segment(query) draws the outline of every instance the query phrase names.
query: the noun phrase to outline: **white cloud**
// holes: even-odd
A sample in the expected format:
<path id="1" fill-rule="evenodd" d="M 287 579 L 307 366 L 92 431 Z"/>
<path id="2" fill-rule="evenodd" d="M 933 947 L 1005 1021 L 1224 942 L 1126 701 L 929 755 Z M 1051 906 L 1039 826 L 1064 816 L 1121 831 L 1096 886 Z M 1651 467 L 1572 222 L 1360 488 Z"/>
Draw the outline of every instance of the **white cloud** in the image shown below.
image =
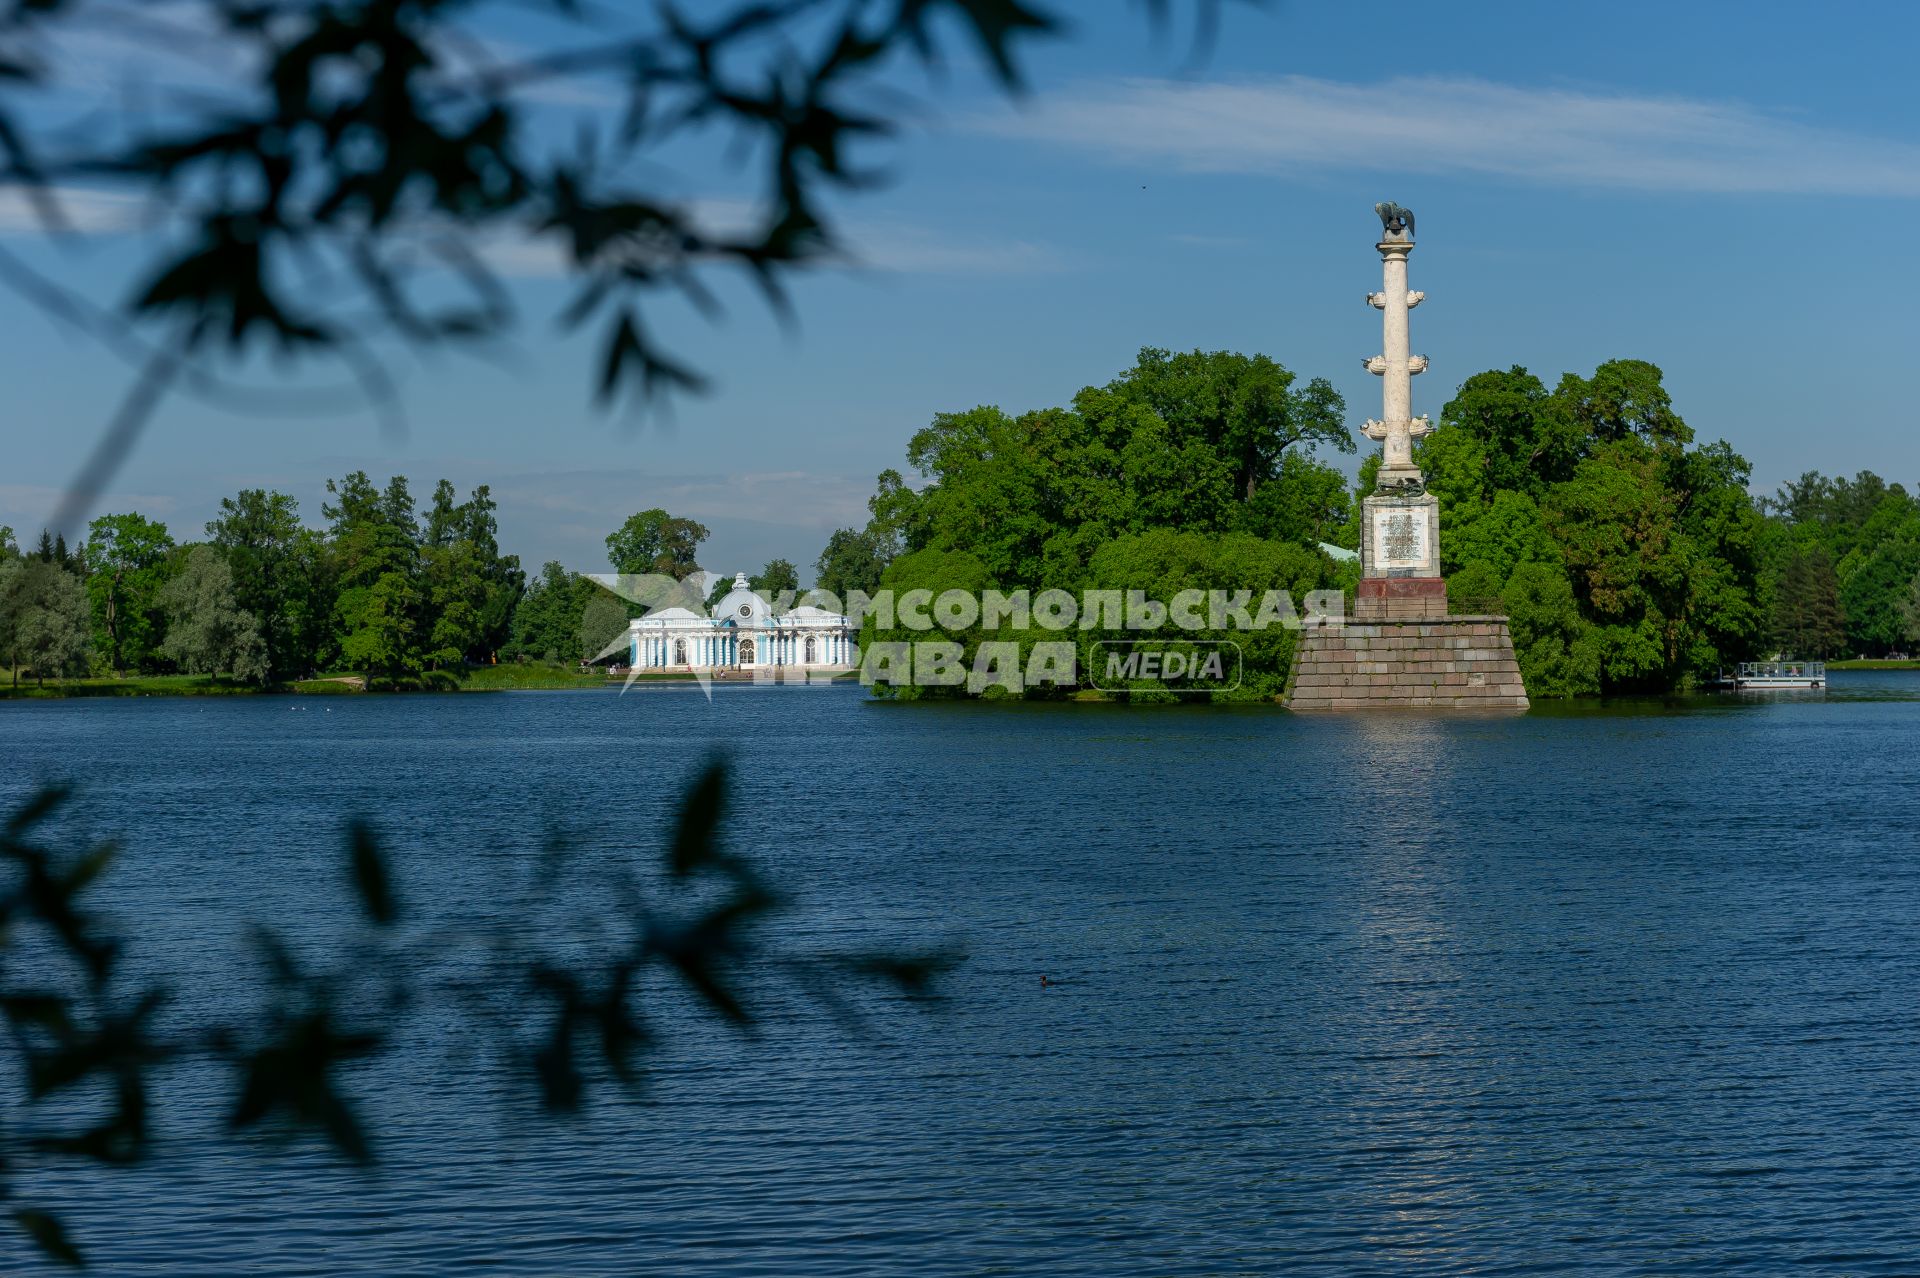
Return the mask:
<path id="1" fill-rule="evenodd" d="M 1275 79 L 1199 84 L 1148 79 L 1089 85 L 1042 98 L 1019 117 L 981 117 L 973 123 L 980 131 L 1089 148 L 1116 159 L 1199 172 L 1296 174 L 1333 170 L 1476 174 L 1545 184 L 1706 193 L 1920 195 L 1920 144 L 1803 124 L 1740 102 L 1509 85 L 1468 78 L 1398 78 L 1365 85 L 1293 76 Z"/>
<path id="2" fill-rule="evenodd" d="M 958 275 L 1026 275 L 1066 270 L 1066 263 L 1050 246 L 1023 239 L 1002 239 L 954 233 L 906 223 L 887 221 L 849 221 L 839 229 L 849 265 L 891 273 Z"/>

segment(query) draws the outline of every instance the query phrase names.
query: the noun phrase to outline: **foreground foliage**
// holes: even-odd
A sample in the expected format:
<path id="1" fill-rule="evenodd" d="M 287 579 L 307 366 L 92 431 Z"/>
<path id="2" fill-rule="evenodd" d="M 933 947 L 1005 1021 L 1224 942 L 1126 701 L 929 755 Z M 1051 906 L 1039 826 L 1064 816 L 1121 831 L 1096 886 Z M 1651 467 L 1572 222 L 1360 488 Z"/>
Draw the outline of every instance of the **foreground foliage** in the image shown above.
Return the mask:
<path id="1" fill-rule="evenodd" d="M 164 978 L 128 957 L 140 951 L 129 925 L 90 906 L 89 890 L 113 865 L 114 844 L 63 852 L 48 841 L 47 827 L 70 797 L 66 787 L 45 788 L 12 813 L 0 833 L 0 1047 L 12 1096 L 0 1142 L 0 1188 L 13 1224 L 48 1257 L 78 1265 L 85 1245 L 34 1197 L 35 1170 L 58 1163 L 91 1163 L 107 1170 L 169 1155 L 155 1135 L 169 1070 L 219 1070 L 230 1080 L 224 1132 L 236 1141 L 267 1132 L 318 1139 L 353 1163 L 377 1161 L 381 1134 L 362 1118 L 354 1093 L 355 1069 L 386 1053 L 434 1050 L 452 1016 L 472 1040 L 511 1064 L 536 1111 L 554 1117 L 583 1109 L 599 1092 L 637 1088 L 650 1056 L 666 1048 L 648 1011 L 679 997 L 744 1033 L 759 1026 L 756 1002 L 776 984 L 857 1025 L 856 986 L 872 983 L 922 1001 L 954 956 L 943 951 L 798 951 L 780 947 L 772 926 L 785 902 L 782 893 L 722 837 L 728 771 L 717 761 L 702 772 L 684 798 L 656 869 L 628 866 L 571 891 L 564 839 L 530 851 L 527 882 L 501 886 L 492 918 L 457 932 L 414 925 L 376 829 L 358 820 L 347 825 L 342 887 L 357 899 L 360 925 L 334 940 L 328 962 L 305 961 L 270 927 L 251 930 L 256 969 L 215 1017 L 188 1022 L 164 1012 L 173 994 Z"/>

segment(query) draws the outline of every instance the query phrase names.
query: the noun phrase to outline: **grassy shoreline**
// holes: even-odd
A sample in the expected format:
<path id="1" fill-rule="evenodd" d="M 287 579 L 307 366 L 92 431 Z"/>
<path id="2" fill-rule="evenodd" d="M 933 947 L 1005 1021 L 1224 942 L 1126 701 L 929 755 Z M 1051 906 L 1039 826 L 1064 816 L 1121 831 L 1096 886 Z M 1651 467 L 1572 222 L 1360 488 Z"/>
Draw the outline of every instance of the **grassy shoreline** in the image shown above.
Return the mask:
<path id="1" fill-rule="evenodd" d="M 24 679 L 16 690 L 9 681 L 0 682 L 0 700 L 88 698 L 92 697 L 296 696 L 354 695 L 366 691 L 360 674 L 341 672 L 261 687 L 203 675 L 129 675 L 50 680 L 43 687 Z M 460 672 L 442 671 L 397 681 L 375 680 L 371 691 L 378 693 L 479 693 L 524 690 L 590 690 L 622 687 L 626 677 L 610 678 L 601 670 L 582 672 L 578 668 L 548 662 L 477 667 Z M 679 672 L 642 672 L 636 683 L 693 683 L 695 675 Z M 751 681 L 729 678 L 725 683 L 742 683 Z"/>
<path id="2" fill-rule="evenodd" d="M 343 672 L 279 684 L 254 686 L 205 675 L 131 675 L 49 680 L 43 687 L 24 678 L 16 689 L 10 681 L 0 682 L 0 700 L 61 699 L 94 697 L 306 695 L 352 695 L 363 691 L 361 675 Z M 434 671 L 415 680 L 375 680 L 372 691 L 452 693 L 605 688 L 619 686 L 622 681 L 609 679 L 602 670 L 583 673 L 574 668 L 542 663 L 524 665 L 479 667 L 459 673 Z M 643 674 L 642 681 L 691 682 L 692 675 Z"/>

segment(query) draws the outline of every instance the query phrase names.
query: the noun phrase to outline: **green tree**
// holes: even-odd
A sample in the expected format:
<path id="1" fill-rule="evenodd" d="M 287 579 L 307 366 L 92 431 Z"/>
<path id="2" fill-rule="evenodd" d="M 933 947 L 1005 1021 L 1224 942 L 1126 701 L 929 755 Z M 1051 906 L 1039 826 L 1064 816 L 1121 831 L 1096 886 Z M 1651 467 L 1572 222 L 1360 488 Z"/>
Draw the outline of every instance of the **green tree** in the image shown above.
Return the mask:
<path id="1" fill-rule="evenodd" d="M 1428 475 L 1428 486 L 1449 506 L 1470 499 L 1489 505 L 1497 492 L 1510 491 L 1541 499 L 1550 485 L 1569 479 L 1586 450 L 1585 433 L 1564 399 L 1551 393 L 1526 369 L 1516 366 L 1505 371 L 1489 371 L 1469 376 L 1442 409 L 1439 429 L 1419 443 L 1416 459 Z"/>
<path id="2" fill-rule="evenodd" d="M 599 587 L 572 574 L 556 561 L 547 561 L 539 575 L 529 585 L 513 614 L 511 650 L 515 654 L 542 660 L 559 661 L 567 659 L 575 648 L 586 599 L 584 591 L 599 592 Z"/>
<path id="3" fill-rule="evenodd" d="M 1517 656 L 1529 697 L 1544 699 L 1593 695 L 1603 690 L 1602 646 L 1593 626 L 1584 619 L 1566 571 L 1558 565 L 1540 562 L 1519 563 L 1501 594 Z"/>
<path id="4" fill-rule="evenodd" d="M 857 590 L 872 595 L 892 558 L 882 549 L 879 539 L 868 530 L 836 529 L 815 563 L 816 588 L 828 592 L 844 602 Z"/>
<path id="5" fill-rule="evenodd" d="M 463 539 L 439 544 L 429 542 L 422 550 L 422 586 L 428 629 L 425 658 L 434 667 L 458 665 L 485 648 L 487 613 L 490 600 L 489 585 L 473 545 Z"/>
<path id="6" fill-rule="evenodd" d="M 777 558 L 768 562 L 760 573 L 749 579 L 751 588 L 769 600 L 774 600 L 785 594 L 790 596 L 798 592 L 799 582 L 797 567 L 785 558 Z"/>
<path id="7" fill-rule="evenodd" d="M 1352 519 L 1353 500 L 1346 477 L 1336 468 L 1296 448 L 1286 452 L 1275 474 L 1243 504 L 1239 528 L 1267 540 L 1295 543 L 1312 548 L 1322 542 L 1340 544 Z"/>
<path id="8" fill-rule="evenodd" d="M 1838 578 L 1826 548 L 1817 544 L 1795 554 L 1788 560 L 1774 598 L 1772 634 L 1783 655 L 1805 659 L 1823 659 L 1841 652 L 1846 641 L 1846 617 L 1841 603 Z"/>
<path id="9" fill-rule="evenodd" d="M 1920 572 L 1910 582 L 1906 592 L 1900 602 L 1899 610 L 1904 626 L 1903 638 L 1910 652 L 1913 645 L 1920 645 Z"/>
<path id="10" fill-rule="evenodd" d="M 709 535 L 709 529 L 694 520 L 674 517 L 662 508 L 653 508 L 631 515 L 621 527 L 605 538 L 609 559 L 617 574 L 660 574 L 681 581 L 698 571 L 698 547 Z"/>
<path id="11" fill-rule="evenodd" d="M 1115 540 L 1095 553 L 1089 568 L 1088 585 L 1098 589 L 1140 592 L 1148 599 L 1169 603 L 1184 590 L 1246 592 L 1250 613 L 1257 613 L 1268 591 L 1284 592 L 1297 615 L 1304 608 L 1307 594 L 1333 582 L 1333 564 L 1317 550 L 1236 533 L 1212 535 L 1159 528 Z M 1242 629 L 1229 622 L 1215 628 L 1209 615 L 1207 628 L 1195 631 L 1172 628 L 1147 633 L 1115 625 L 1084 632 L 1080 662 L 1083 672 L 1097 669 L 1096 642 L 1121 643 L 1133 640 L 1230 645 L 1242 665 L 1238 686 L 1205 692 L 1206 699 L 1223 702 L 1272 700 L 1283 692 L 1297 643 L 1297 632 L 1282 621 L 1256 629 Z M 1170 697 L 1156 680 L 1133 688 L 1128 699 L 1162 700 Z"/>
<path id="12" fill-rule="evenodd" d="M 0 660 L 5 660 L 12 688 L 17 689 L 20 665 L 23 659 L 20 653 L 20 631 L 23 618 L 27 561 L 16 554 L 6 553 L 8 546 L 0 542 Z"/>
<path id="13" fill-rule="evenodd" d="M 628 611 L 623 602 L 604 590 L 597 590 L 582 610 L 578 629 L 576 650 L 582 660 L 595 661 L 605 657 L 627 631 L 629 620 Z"/>
<path id="14" fill-rule="evenodd" d="M 105 651 L 115 670 L 124 673 L 129 663 L 144 669 L 159 642 L 165 620 L 157 597 L 166 580 L 173 541 L 164 524 L 133 514 L 103 516 L 92 521 L 84 556 L 88 568 L 87 589 L 91 605 L 95 646 Z"/>
<path id="15" fill-rule="evenodd" d="M 1295 387 L 1296 375 L 1265 355 L 1248 356 L 1226 351 L 1173 353 L 1152 347 L 1141 349 L 1136 364 L 1105 388 L 1109 395 L 1144 406 L 1168 426 L 1170 440 L 1177 451 L 1197 442 L 1226 462 L 1233 498 L 1250 501 L 1260 485 L 1275 476 L 1288 449 L 1323 444 L 1351 454 L 1357 445 L 1344 423 L 1344 401 L 1326 380 L 1315 378 L 1302 387 Z"/>
<path id="16" fill-rule="evenodd" d="M 238 604 L 232 573 L 226 556 L 216 546 L 192 546 L 179 573 L 163 587 L 158 598 L 167 619 L 166 637 L 158 652 L 188 673 L 217 675 L 224 670 L 241 682 L 263 683 L 271 676 L 265 642 L 256 618 Z"/>
<path id="17" fill-rule="evenodd" d="M 1673 409 L 1669 394 L 1664 387 L 1660 368 L 1641 360 L 1614 360 L 1601 364 L 1590 379 L 1567 373 L 1554 394 L 1589 437 L 1602 445 L 1634 438 L 1660 451 L 1677 450 L 1692 442 L 1693 432 Z"/>
<path id="18" fill-rule="evenodd" d="M 18 615 L 14 639 L 17 659 L 31 669 L 41 685 L 49 673 L 59 679 L 82 672 L 90 644 L 90 611 L 83 581 L 56 558 L 25 563 L 19 586 Z"/>
<path id="19" fill-rule="evenodd" d="M 312 600 L 314 565 L 302 545 L 297 501 L 287 494 L 248 488 L 221 502 L 220 515 L 205 526 L 209 541 L 226 555 L 237 606 L 257 620 L 274 677 L 287 677 L 312 666 L 314 642 L 309 629 L 316 601 Z M 318 605 L 322 615 L 330 611 L 330 602 Z"/>
<path id="20" fill-rule="evenodd" d="M 341 592 L 337 608 L 342 631 L 340 646 L 341 656 L 350 668 L 365 672 L 370 685 L 376 675 L 395 677 L 418 673 L 422 662 L 416 645 L 415 616 L 419 599 L 407 577 L 398 571 L 388 571 L 367 586 L 355 586 Z"/>

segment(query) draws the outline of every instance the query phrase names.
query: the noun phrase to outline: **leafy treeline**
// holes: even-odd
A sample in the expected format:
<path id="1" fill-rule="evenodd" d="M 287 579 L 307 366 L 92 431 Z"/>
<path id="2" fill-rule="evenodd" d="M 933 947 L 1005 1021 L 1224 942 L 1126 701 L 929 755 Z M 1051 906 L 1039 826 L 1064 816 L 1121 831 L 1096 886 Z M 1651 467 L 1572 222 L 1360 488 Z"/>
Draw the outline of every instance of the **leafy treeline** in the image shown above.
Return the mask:
<path id="1" fill-rule="evenodd" d="M 908 444 L 908 461 L 924 482 L 916 491 L 895 470 L 882 474 L 866 528 L 836 531 L 816 565 L 819 585 L 842 594 L 851 589 L 1141 590 L 1162 601 L 1183 589 L 1286 589 L 1298 593 L 1341 579 L 1341 570 L 1316 547 L 1348 530 L 1352 503 L 1345 476 L 1314 455 L 1319 446 L 1353 452 L 1341 398 L 1324 379 L 1305 382 L 1266 356 L 1150 349 L 1105 387 L 1087 387 L 1069 405 L 1012 415 L 992 406 L 938 416 Z M 1235 697 L 1270 696 L 1280 688 L 1293 647 L 1290 631 L 1260 640 L 1261 653 Z M 990 636 L 1030 644 L 1040 638 L 1076 638 L 1084 671 L 1097 640 L 1139 636 L 1113 628 L 1056 634 L 1030 629 Z M 947 633 L 971 654 L 984 635 L 977 629 Z M 883 632 L 869 625 L 867 639 L 925 639 L 925 634 Z"/>
<path id="2" fill-rule="evenodd" d="M 177 543 L 165 525 L 135 513 L 105 515 L 92 521 L 86 542 L 71 553 L 58 538 L 21 557 L 6 536 L 0 551 L 0 658 L 43 679 L 90 672 L 224 674 L 245 682 L 285 681 L 330 668 L 396 676 L 491 659 L 507 642 L 524 581 L 517 559 L 498 549 L 495 504 L 484 485 L 461 501 L 451 483 L 440 481 L 426 509 L 418 512 L 405 477 L 394 477 L 382 490 L 358 470 L 327 485 L 323 530 L 304 526 L 292 496 L 253 488 L 222 501 L 201 542 Z"/>
<path id="3" fill-rule="evenodd" d="M 1618 359 L 1549 387 L 1523 368 L 1481 373 L 1463 382 L 1416 455 L 1442 505 L 1442 556 L 1455 611 L 1490 609 L 1508 613 L 1530 691 L 1537 697 L 1675 689 L 1711 676 L 1723 665 L 1760 656 L 1880 655 L 1920 642 L 1920 501 L 1867 473 L 1850 482 L 1810 474 L 1769 500 L 1749 496 L 1750 465 L 1723 442 L 1697 444 L 1652 363 Z M 1351 572 L 1320 557 L 1319 543 L 1358 547 L 1359 497 L 1370 491 L 1379 457 L 1363 462 L 1357 486 L 1314 454 L 1320 445 L 1352 452 L 1340 399 L 1322 380 L 1306 383 L 1266 357 L 1149 349 L 1111 384 L 1084 389 L 1069 406 L 1011 416 L 992 406 L 938 416 L 907 447 L 918 490 L 896 470 L 882 473 L 866 526 L 835 531 L 815 566 L 820 585 L 833 590 L 960 586 L 1157 589 L 1307 587 L 1345 581 Z M 1290 642 L 1249 649 L 1249 694 L 1262 695 L 1283 680 Z"/>
<path id="4" fill-rule="evenodd" d="M 1602 364 L 1589 379 L 1567 374 L 1552 391 L 1523 368 L 1479 374 L 1463 383 L 1418 455 L 1443 503 L 1442 555 L 1454 596 L 1494 597 L 1510 617 L 1530 691 L 1547 696 L 1674 688 L 1712 675 L 1722 665 L 1756 657 L 1883 656 L 1920 642 L 1920 501 L 1867 471 L 1850 481 L 1807 474 L 1769 499 L 1749 497 L 1750 465 L 1722 441 L 1697 446 L 1651 364 L 1625 360 Z"/>
<path id="5" fill-rule="evenodd" d="M 1866 471 L 1848 481 L 1809 473 L 1767 499 L 1748 496 L 1749 465 L 1723 442 L 1696 444 L 1652 364 L 1622 359 L 1548 386 L 1521 367 L 1466 379 L 1416 454 L 1442 504 L 1442 557 L 1456 611 L 1496 609 L 1508 615 L 1530 691 L 1537 697 L 1673 689 L 1752 656 L 1880 656 L 1920 646 L 1920 499 Z M 1369 456 L 1355 486 L 1317 453 L 1355 450 L 1339 395 L 1263 356 L 1149 349 L 1108 385 L 1083 389 L 1068 406 L 1011 415 L 993 406 L 937 415 L 906 449 L 915 484 L 893 469 L 881 474 L 865 526 L 835 531 L 816 563 L 816 584 L 840 597 L 882 589 L 1140 590 L 1162 602 L 1184 589 L 1305 591 L 1351 583 L 1354 568 L 1326 557 L 1321 545 L 1358 546 L 1360 501 L 1379 464 Z M 0 661 L 41 679 L 87 672 L 210 673 L 266 684 L 338 669 L 395 679 L 501 659 L 590 660 L 614 646 L 633 609 L 554 561 L 529 580 L 498 544 L 494 502 L 484 485 L 463 499 L 443 480 L 421 511 L 402 476 L 380 487 L 357 471 L 327 485 L 323 528 L 306 527 L 291 496 L 253 488 L 223 501 L 202 542 L 177 543 L 165 525 L 132 513 L 101 516 L 78 548 L 46 536 L 23 553 L 0 528 Z M 616 572 L 693 576 L 708 528 L 657 508 L 634 514 L 605 539 Z M 1292 655 L 1291 635 L 1253 641 L 1220 633 L 1249 645 L 1244 697 L 1277 691 Z M 750 581 L 771 597 L 800 587 L 794 565 L 776 558 Z M 1095 641 L 1133 637 L 1105 624 L 1075 632 L 1084 671 Z M 977 645 L 979 631 L 948 636 Z"/>
<path id="6" fill-rule="evenodd" d="M 577 661 L 606 655 L 636 610 L 589 578 L 550 561 L 529 581 L 515 556 L 500 553 L 494 500 L 483 484 L 461 501 L 451 483 L 441 480 L 424 510 L 417 509 L 404 476 L 378 487 L 361 471 L 327 483 L 323 528 L 305 527 L 292 496 L 253 488 L 223 501 L 202 542 L 177 543 L 165 524 L 131 513 L 94 519 L 85 542 L 73 550 L 55 536 L 22 554 L 9 529 L 0 526 L 0 658 L 16 683 L 23 671 L 40 680 L 86 674 L 209 674 L 255 684 L 285 683 L 335 669 L 406 682 L 497 660 Z M 635 513 L 605 540 L 616 571 L 692 577 L 707 527 L 657 508 Z M 798 588 L 794 565 L 777 558 L 751 580 L 771 596 Z"/>
<path id="7" fill-rule="evenodd" d="M 1774 534 L 1767 547 L 1774 637 L 1783 648 L 1808 658 L 1848 654 L 1882 656 L 1920 647 L 1920 499 L 1865 470 L 1850 480 L 1809 472 L 1760 503 Z"/>
<path id="8" fill-rule="evenodd" d="M 1441 559 L 1455 599 L 1489 599 L 1509 615 L 1523 672 L 1533 696 L 1666 690 L 1714 673 L 1721 665 L 1757 655 L 1766 645 L 1765 522 L 1746 489 L 1751 467 L 1722 442 L 1695 446 L 1692 431 L 1674 410 L 1657 366 L 1620 359 L 1600 365 L 1589 379 L 1567 373 L 1552 391 L 1522 367 L 1469 377 L 1442 410 L 1441 424 L 1415 454 L 1442 503 Z"/>

